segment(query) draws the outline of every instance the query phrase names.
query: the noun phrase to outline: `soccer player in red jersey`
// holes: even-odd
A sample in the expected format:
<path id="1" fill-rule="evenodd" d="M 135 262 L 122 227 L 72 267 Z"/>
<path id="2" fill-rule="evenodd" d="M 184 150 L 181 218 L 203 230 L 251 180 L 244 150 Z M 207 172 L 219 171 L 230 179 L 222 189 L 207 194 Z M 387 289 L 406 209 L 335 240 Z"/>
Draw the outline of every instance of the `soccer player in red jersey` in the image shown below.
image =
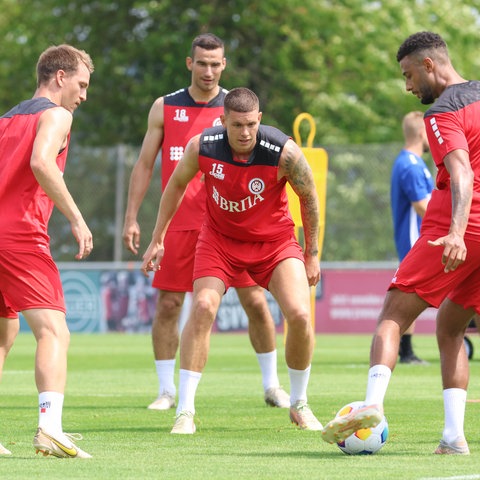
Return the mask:
<path id="1" fill-rule="evenodd" d="M 291 138 L 272 127 L 260 125 L 261 115 L 257 95 L 245 88 L 235 88 L 226 95 L 220 126 L 207 129 L 191 139 L 163 194 L 152 240 L 143 257 L 142 269 L 147 276 L 150 270 L 157 271 L 168 248 L 164 242 L 168 226 L 191 181 L 201 171 L 205 182 L 207 210 L 195 251 L 194 286 L 191 312 L 182 334 L 180 354 L 181 363 L 179 397 L 176 420 L 172 432 L 176 434 L 194 434 L 195 394 L 208 355 L 210 331 L 223 295 L 239 272 L 246 271 L 256 283 L 270 291 L 278 302 L 288 324 L 286 343 L 286 360 L 289 373 L 291 393 L 290 420 L 303 429 L 320 430 L 322 426 L 307 404 L 307 388 L 309 380 L 314 338 L 310 315 L 309 287 L 317 284 L 320 278 L 318 250 L 319 207 L 312 172 L 302 151 Z M 289 212 L 286 188 L 287 181 L 299 196 L 305 237 L 305 252 L 295 238 L 293 222 Z"/>
<path id="2" fill-rule="evenodd" d="M 388 291 L 372 343 L 365 407 L 340 421 L 332 420 L 322 432 L 325 440 L 331 443 L 344 439 L 359 428 L 370 426 L 380 421 L 383 415 L 383 403 L 391 374 L 396 362 L 400 337 L 423 310 L 431 306 L 439 308 L 437 316 L 437 337 L 441 362 L 445 420 L 443 434 L 435 454 L 470 454 L 464 434 L 464 415 L 469 373 L 468 360 L 463 341 L 465 330 L 475 313 L 480 313 L 480 81 L 466 81 L 452 66 L 445 41 L 437 34 L 430 32 L 419 32 L 408 37 L 399 48 L 397 56 L 406 84 L 406 89 L 418 97 L 423 105 L 434 103 L 425 113 L 424 120 L 432 156 L 437 168 L 436 187 L 433 191 L 422 224 L 420 237 L 399 266 Z"/>
<path id="3" fill-rule="evenodd" d="M 67 352 L 70 336 L 66 321 L 66 310 L 60 276 L 49 250 L 48 224 L 54 205 L 62 212 L 70 223 L 72 232 L 80 248 L 75 259 L 83 259 L 89 255 L 93 247 L 92 235 L 68 190 L 63 178 L 74 110 L 86 100 L 90 77 L 94 67 L 89 54 L 68 45 L 49 47 L 40 55 L 37 65 L 37 88 L 33 98 L 21 103 L 0 117 L 0 374 L 7 355 L 19 330 L 18 312 L 22 312 L 37 341 L 35 376 L 39 397 L 39 418 L 38 429 L 33 442 L 35 449 L 46 455 L 61 457 L 87 458 L 91 456 L 78 448 L 62 430 L 62 413 L 67 370 Z M 9 454 L 7 449 L 0 447 L 0 453 Z"/>
<path id="4" fill-rule="evenodd" d="M 222 73 L 226 66 L 223 41 L 212 33 L 200 34 L 193 40 L 191 54 L 186 61 L 187 67 L 191 72 L 191 86 L 159 98 L 152 105 L 148 119 L 148 127 L 139 157 L 133 169 L 130 181 L 123 233 L 124 243 L 129 250 L 137 255 L 140 242 L 140 228 L 136 218 L 153 173 L 154 165 L 160 149 L 162 153 L 161 172 L 163 190 L 182 156 L 187 142 L 204 129 L 219 124 L 226 92 L 219 84 Z M 160 291 L 152 326 L 152 340 L 159 386 L 158 397 L 147 408 L 157 410 L 165 410 L 175 406 L 176 388 L 174 381 L 175 359 L 179 343 L 178 325 L 185 294 L 193 289 L 193 268 L 195 247 L 205 214 L 206 202 L 204 183 L 199 173 L 189 185 L 178 211 L 170 224 L 166 237 L 167 253 L 162 260 L 161 269 L 155 273 L 152 285 Z M 261 367 L 265 401 L 269 405 L 286 408 L 290 405 L 289 396 L 280 386 L 277 371 L 277 353 L 274 321 L 270 313 L 263 289 L 255 284 L 246 272 L 240 272 L 234 283 L 239 299 L 247 314 L 250 339 Z"/>

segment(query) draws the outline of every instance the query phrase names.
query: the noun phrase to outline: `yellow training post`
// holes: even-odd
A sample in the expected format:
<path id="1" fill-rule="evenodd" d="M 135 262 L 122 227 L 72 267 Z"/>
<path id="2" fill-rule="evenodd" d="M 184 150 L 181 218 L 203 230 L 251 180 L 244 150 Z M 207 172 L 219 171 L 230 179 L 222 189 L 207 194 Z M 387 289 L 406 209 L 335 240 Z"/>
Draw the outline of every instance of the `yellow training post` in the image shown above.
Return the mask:
<path id="1" fill-rule="evenodd" d="M 328 156 L 326 150 L 322 148 L 313 148 L 313 142 L 316 132 L 316 128 L 313 116 L 305 112 L 298 115 L 295 119 L 293 125 L 294 140 L 301 148 L 312 170 L 316 189 L 319 200 L 319 233 L 318 242 L 319 258 L 321 258 L 325 228 L 326 196 L 326 189 L 328 165 Z M 303 228 L 300 209 L 300 205 L 298 197 L 287 182 L 287 191 L 290 211 L 294 222 L 296 235 L 301 245 L 304 245 L 303 238 Z M 309 121 L 310 130 L 307 139 L 307 146 L 302 148 L 302 141 L 299 128 L 302 121 Z M 311 316 L 312 326 L 315 332 L 315 287 L 311 287 Z M 284 321 L 284 332 L 287 333 L 287 323 Z"/>

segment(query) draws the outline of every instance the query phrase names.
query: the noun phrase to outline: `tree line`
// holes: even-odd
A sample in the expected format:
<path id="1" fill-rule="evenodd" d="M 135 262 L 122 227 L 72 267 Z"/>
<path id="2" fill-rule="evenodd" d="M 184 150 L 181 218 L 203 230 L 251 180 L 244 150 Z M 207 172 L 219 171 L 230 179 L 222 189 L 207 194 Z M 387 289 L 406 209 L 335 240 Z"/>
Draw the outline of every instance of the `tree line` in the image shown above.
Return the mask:
<path id="1" fill-rule="evenodd" d="M 290 133 L 293 120 L 298 113 L 307 111 L 315 117 L 318 126 L 315 144 L 379 143 L 399 140 L 399 121 L 408 110 L 420 108 L 418 100 L 404 91 L 404 84 L 395 57 L 399 44 L 410 34 L 420 30 L 435 30 L 447 40 L 456 69 L 469 79 L 479 71 L 479 9 L 477 0 L 466 0 L 460 3 L 453 0 L 338 0 L 332 1 L 300 0 L 210 0 L 195 3 L 190 0 L 1 0 L 2 12 L 0 19 L 0 111 L 6 111 L 12 104 L 29 96 L 35 87 L 35 62 L 40 52 L 50 44 L 70 43 L 90 53 L 97 67 L 90 82 L 89 101 L 79 109 L 74 128 L 75 136 L 89 145 L 140 144 L 146 127 L 146 118 L 150 105 L 156 97 L 185 86 L 190 77 L 184 65 L 193 37 L 202 32 L 212 31 L 225 40 L 228 65 L 223 77 L 223 87 L 247 86 L 259 95 L 265 121 Z"/>

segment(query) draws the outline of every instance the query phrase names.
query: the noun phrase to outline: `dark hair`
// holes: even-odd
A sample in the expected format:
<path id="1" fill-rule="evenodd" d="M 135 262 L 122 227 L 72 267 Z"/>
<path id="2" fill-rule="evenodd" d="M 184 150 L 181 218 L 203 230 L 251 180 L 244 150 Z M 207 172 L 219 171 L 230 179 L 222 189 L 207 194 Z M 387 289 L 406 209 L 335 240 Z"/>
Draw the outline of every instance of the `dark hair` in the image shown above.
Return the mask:
<path id="1" fill-rule="evenodd" d="M 239 88 L 235 88 L 229 91 L 224 100 L 224 110 L 227 114 L 230 111 L 240 112 L 242 113 L 251 112 L 259 109 L 259 101 L 257 95 L 252 91 L 247 88 L 241 87 Z"/>
<path id="2" fill-rule="evenodd" d="M 397 61 L 400 62 L 405 57 L 413 53 L 422 52 L 429 50 L 442 50 L 447 56 L 447 45 L 440 35 L 432 32 L 423 31 L 413 34 L 406 39 L 399 48 L 397 54 Z"/>
<path id="3" fill-rule="evenodd" d="M 215 35 L 211 33 L 204 33 L 206 34 L 201 34 L 194 38 L 192 42 L 191 53 L 191 57 L 194 58 L 195 50 L 198 47 L 207 50 L 213 50 L 221 48 L 224 51 L 224 42 L 220 38 Z"/>
<path id="4" fill-rule="evenodd" d="M 77 49 L 75 47 L 65 44 L 57 46 L 52 46 L 46 49 L 40 56 L 37 63 L 37 86 L 47 83 L 58 70 L 63 70 L 67 73 L 75 73 L 82 62 L 88 69 L 91 74 L 94 70 L 94 66 L 90 57 L 85 51 Z"/>

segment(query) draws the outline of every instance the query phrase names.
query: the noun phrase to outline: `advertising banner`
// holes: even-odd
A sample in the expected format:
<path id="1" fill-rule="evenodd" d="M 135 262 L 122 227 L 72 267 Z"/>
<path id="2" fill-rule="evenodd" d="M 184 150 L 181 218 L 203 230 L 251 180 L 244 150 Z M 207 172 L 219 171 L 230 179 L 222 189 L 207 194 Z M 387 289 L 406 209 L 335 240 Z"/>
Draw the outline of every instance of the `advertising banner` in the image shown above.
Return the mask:
<path id="1" fill-rule="evenodd" d="M 64 290 L 67 308 L 67 321 L 71 332 L 99 332 L 150 333 L 157 300 L 157 290 L 151 286 L 151 278 L 145 278 L 136 265 L 128 264 L 113 267 L 106 263 L 96 267 L 93 263 L 80 269 L 73 269 L 71 264 L 65 265 L 59 264 Z M 316 333 L 373 333 L 386 291 L 394 272 L 394 267 L 386 268 L 334 268 L 322 267 L 322 280 L 315 290 L 315 320 L 314 325 Z M 213 332 L 248 332 L 248 319 L 239 302 L 236 290 L 232 288 L 224 296 L 213 328 Z M 416 324 L 416 333 L 433 333 L 435 329 L 435 320 L 436 310 L 432 308 L 422 314 Z M 270 293 L 265 291 L 270 309 L 278 332 L 283 332 L 284 324 L 280 308 Z M 187 320 L 190 302 L 186 301 L 181 323 Z M 22 330 L 29 329 L 23 318 L 20 325 Z"/>

